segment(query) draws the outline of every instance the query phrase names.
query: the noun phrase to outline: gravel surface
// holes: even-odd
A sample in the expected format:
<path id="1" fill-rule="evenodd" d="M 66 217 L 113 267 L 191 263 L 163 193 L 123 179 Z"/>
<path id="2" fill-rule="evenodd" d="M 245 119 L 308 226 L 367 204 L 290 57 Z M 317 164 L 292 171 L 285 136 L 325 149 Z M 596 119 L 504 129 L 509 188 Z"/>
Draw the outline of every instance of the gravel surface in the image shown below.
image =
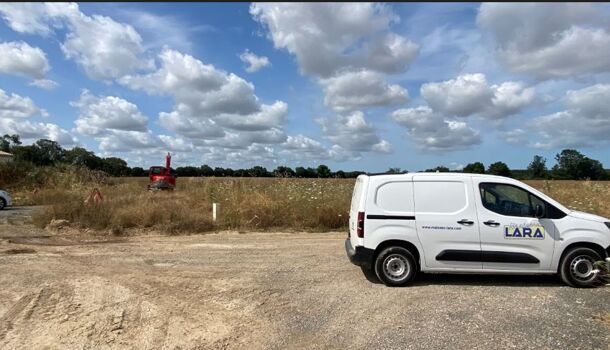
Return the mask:
<path id="1" fill-rule="evenodd" d="M 459 349 L 524 348 L 610 349 L 610 288 L 575 289 L 564 286 L 553 276 L 420 275 L 413 286 L 401 288 L 389 288 L 365 276 L 359 268 L 349 263 L 344 252 L 344 233 L 225 233 L 176 237 L 152 236 L 108 239 L 76 235 L 70 231 L 47 232 L 35 229 L 24 220 L 2 220 L 8 211 L 0 215 L 0 349 L 239 349 L 350 349 Z"/>

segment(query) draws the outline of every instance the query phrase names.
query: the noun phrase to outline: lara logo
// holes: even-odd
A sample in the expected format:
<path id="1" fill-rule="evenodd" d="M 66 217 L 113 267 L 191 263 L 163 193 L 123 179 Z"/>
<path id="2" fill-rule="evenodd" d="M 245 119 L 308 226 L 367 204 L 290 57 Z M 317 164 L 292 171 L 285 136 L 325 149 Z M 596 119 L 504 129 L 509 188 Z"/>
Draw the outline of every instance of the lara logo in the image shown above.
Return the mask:
<path id="1" fill-rule="evenodd" d="M 509 239 L 544 239 L 545 235 L 545 228 L 538 224 L 530 224 L 520 225 L 512 224 L 504 227 L 504 238 Z"/>

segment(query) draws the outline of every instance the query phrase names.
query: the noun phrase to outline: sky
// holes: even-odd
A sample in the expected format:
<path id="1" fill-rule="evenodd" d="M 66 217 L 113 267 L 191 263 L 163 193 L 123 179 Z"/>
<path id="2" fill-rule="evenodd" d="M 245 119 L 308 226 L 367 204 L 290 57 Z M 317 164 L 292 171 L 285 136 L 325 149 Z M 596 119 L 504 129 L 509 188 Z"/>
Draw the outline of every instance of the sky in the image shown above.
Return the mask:
<path id="1" fill-rule="evenodd" d="M 262 165 L 267 167 L 328 165 L 331 169 L 381 171 L 394 167 L 415 171 L 442 165 L 458 170 L 468 163 L 504 161 L 512 168 L 524 169 L 536 153 L 547 158 L 550 166 L 556 153 L 565 148 L 574 148 L 610 167 L 610 38 L 610 4 L 413 3 L 301 3 L 1 3 L 0 8 L 0 134 L 19 134 L 26 145 L 44 137 L 59 142 L 64 148 L 85 147 L 104 157 L 119 156 L 133 166 L 162 165 L 166 151 L 173 154 L 173 166 L 202 165 L 241 168 Z"/>

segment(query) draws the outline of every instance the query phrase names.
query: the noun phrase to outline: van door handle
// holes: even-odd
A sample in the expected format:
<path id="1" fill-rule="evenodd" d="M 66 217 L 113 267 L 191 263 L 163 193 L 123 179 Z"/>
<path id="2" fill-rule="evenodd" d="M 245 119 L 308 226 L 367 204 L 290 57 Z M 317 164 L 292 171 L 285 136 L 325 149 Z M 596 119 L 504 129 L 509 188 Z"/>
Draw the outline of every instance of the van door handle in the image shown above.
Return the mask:
<path id="1" fill-rule="evenodd" d="M 489 220 L 482 223 L 486 224 L 484 225 L 495 227 L 499 226 L 501 224 L 498 222 L 496 222 L 492 220 Z"/>
<path id="2" fill-rule="evenodd" d="M 467 219 L 463 219 L 459 221 L 456 222 L 462 225 L 464 225 L 469 226 L 474 224 L 474 222 Z"/>

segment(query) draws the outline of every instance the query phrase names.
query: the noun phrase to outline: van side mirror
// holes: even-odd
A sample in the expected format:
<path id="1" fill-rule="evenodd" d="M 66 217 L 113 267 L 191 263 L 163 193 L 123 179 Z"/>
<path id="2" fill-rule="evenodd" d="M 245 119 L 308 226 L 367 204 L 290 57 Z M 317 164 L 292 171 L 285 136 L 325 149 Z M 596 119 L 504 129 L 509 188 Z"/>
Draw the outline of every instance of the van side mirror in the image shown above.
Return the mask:
<path id="1" fill-rule="evenodd" d="M 541 218 L 543 217 L 545 213 L 544 212 L 544 208 L 542 205 L 538 204 L 534 206 L 534 216 L 537 218 Z"/>

